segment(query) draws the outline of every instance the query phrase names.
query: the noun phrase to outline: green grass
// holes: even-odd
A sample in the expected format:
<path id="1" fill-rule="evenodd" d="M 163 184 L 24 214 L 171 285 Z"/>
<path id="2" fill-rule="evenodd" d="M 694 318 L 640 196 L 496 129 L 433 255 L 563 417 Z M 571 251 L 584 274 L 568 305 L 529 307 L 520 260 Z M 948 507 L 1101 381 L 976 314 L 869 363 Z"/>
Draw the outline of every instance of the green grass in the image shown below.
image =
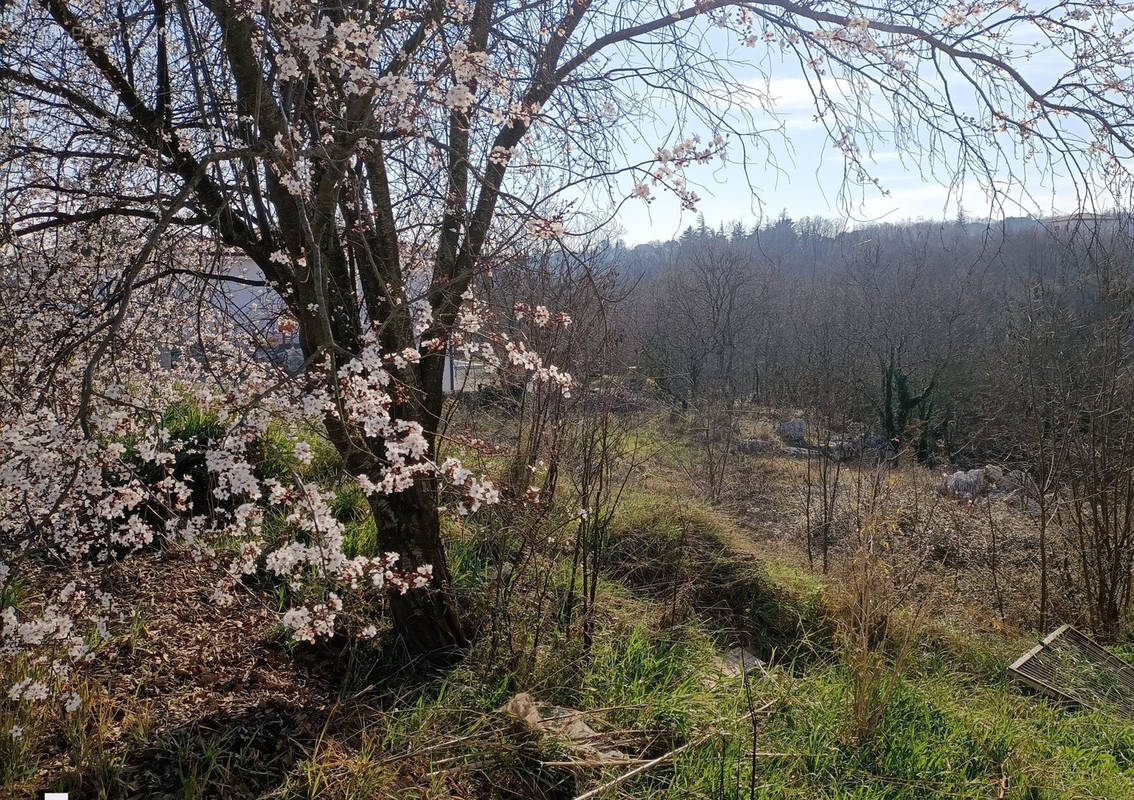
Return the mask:
<path id="1" fill-rule="evenodd" d="M 730 549 L 731 520 L 699 500 L 628 491 L 611 526 L 609 560 L 611 577 L 660 602 L 686 602 L 696 617 L 706 622 L 721 644 L 740 642 L 753 649 L 760 658 L 779 661 L 812 660 L 830 649 L 830 633 L 821 613 L 821 589 L 816 583 L 804 589 L 772 580 L 765 565 Z"/>
<path id="2" fill-rule="evenodd" d="M 218 440 L 225 433 L 225 427 L 219 420 L 215 412 L 204 410 L 192 400 L 184 400 L 169 407 L 164 413 L 162 423 L 174 440 L 185 442 L 195 442 L 202 443 Z"/>
<path id="3" fill-rule="evenodd" d="M 752 703 L 774 702 L 772 710 L 755 728 L 742 719 L 748 705 L 740 678 L 721 676 L 715 631 L 696 618 L 662 630 L 656 626 L 658 599 L 624 596 L 625 607 L 600 631 L 589 657 L 557 647 L 545 648 L 529 682 L 520 685 L 471 656 L 465 666 L 442 680 L 414 688 L 368 728 L 370 740 L 347 758 L 353 788 L 341 796 L 360 796 L 358 785 L 387 787 L 377 796 L 461 797 L 448 789 L 462 787 L 476 797 L 560 798 L 601 784 L 626 768 L 580 772 L 570 777 L 540 767 L 538 762 L 565 758 L 563 744 L 551 738 L 532 738 L 496 710 L 517 690 L 527 691 L 542 702 L 595 712 L 589 719 L 596 728 L 640 732 L 635 756 L 655 757 L 688 742 L 705 740 L 602 796 L 624 800 L 662 797 L 893 800 L 932 798 L 998 798 L 1003 786 L 1006 800 L 1134 799 L 1134 723 L 1097 712 L 1070 712 L 1019 691 L 1004 677 L 1004 668 L 1022 644 L 936 628 L 922 637 L 876 733 L 862 743 L 850 736 L 850 686 L 845 672 L 832 657 L 792 671 L 773 667 L 770 678 L 753 674 Z M 389 760 L 394 753 L 423 753 L 401 765 L 402 774 L 392 774 Z M 442 768 L 458 763 L 475 766 L 449 774 Z M 785 598 L 801 586 L 773 587 Z M 605 588 L 614 604 L 620 590 L 612 583 Z M 439 742 L 461 742 L 430 752 Z M 479 791 L 494 786 L 498 795 Z"/>

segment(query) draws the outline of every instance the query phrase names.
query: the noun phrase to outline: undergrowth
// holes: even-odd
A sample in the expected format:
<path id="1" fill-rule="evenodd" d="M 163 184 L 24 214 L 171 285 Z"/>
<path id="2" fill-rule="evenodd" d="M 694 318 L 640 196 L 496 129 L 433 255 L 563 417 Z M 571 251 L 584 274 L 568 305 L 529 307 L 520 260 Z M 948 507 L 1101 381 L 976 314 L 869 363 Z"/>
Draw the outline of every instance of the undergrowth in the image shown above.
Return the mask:
<path id="1" fill-rule="evenodd" d="M 273 800 L 390 798 L 568 800 L 604 784 L 603 800 L 646 798 L 911 800 L 936 797 L 1008 800 L 1134 798 L 1134 722 L 1091 711 L 1070 711 L 1023 693 L 1005 677 L 1005 666 L 1031 642 L 960 629 L 943 618 L 922 625 L 884 708 L 868 734 L 856 733 L 852 714 L 853 679 L 838 652 L 825 578 L 735 552 L 736 521 L 677 487 L 673 448 L 663 470 L 626 492 L 611 523 L 597 591 L 599 612 L 594 639 L 584 645 L 577 620 L 562 616 L 571 570 L 562 557 L 538 563 L 539 585 L 501 570 L 512 557 L 544 558 L 535 544 L 570 532 L 570 517 L 559 513 L 525 521 L 494 511 L 444 522 L 454 589 L 478 638 L 462 663 L 445 673 L 432 673 L 373 643 L 333 641 L 321 649 L 298 649 L 274 629 L 248 645 L 283 649 L 304 668 L 335 671 L 320 709 L 263 703 L 236 717 L 218 712 L 172 728 L 161 725 L 142 701 L 110 708 L 96 686 L 69 718 L 14 704 L 0 705 L 0 797 L 22 797 L 41 783 L 85 797 L 269 798 Z M 258 445 L 263 466 L 277 473 L 296 471 L 334 491 L 333 512 L 346 526 L 347 554 L 374 555 L 378 539 L 363 496 L 344 475 L 332 449 L 313 437 L 313 463 L 299 466 L 292 453 L 297 432 L 270 430 Z M 625 764 L 577 767 L 577 743 L 538 732 L 500 709 L 522 691 L 544 706 L 571 710 L 623 755 Z M 186 408 L 172 412 L 168 423 L 187 439 L 211 436 L 211 421 Z M 144 617 L 116 632 L 120 649 L 148 653 Z M 1 687 L 30 675 L 34 664 L 0 663 Z M 256 588 L 270 605 L 283 608 L 286 590 L 260 578 Z M 729 667 L 726 652 L 739 644 L 747 648 L 748 678 Z M 4 606 L 24 603 L 24 586 L 4 587 Z M 286 520 L 267 514 L 268 535 L 288 536 Z M 614 779 L 656 757 L 663 760 L 625 781 Z M 61 757 L 45 762 L 42 747 L 53 740 Z"/>

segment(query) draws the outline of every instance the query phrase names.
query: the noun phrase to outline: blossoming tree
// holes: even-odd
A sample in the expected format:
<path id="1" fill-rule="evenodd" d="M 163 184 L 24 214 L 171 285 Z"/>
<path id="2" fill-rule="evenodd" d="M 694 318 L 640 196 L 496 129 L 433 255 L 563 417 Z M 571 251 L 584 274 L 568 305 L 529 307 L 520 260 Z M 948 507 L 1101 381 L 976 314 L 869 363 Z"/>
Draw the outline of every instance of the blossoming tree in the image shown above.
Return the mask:
<path id="1" fill-rule="evenodd" d="M 332 557 L 337 572 L 355 578 L 367 570 L 391 577 L 389 603 L 396 630 L 415 652 L 452 653 L 466 642 L 450 593 L 438 509 L 443 486 L 455 487 L 466 505 L 495 500 L 495 490 L 454 461 L 437 462 L 446 352 L 501 361 L 568 389 L 571 380 L 518 343 L 482 337 L 483 311 L 470 289 L 517 237 L 569 238 L 571 201 L 597 181 L 614 203 L 670 192 L 687 207 L 697 203 L 688 170 L 739 146 L 747 164 L 760 129 L 752 101 L 769 99 L 731 72 L 738 59 L 716 47 L 751 48 L 753 66 L 772 51 L 800 64 L 821 122 L 855 171 L 878 141 L 921 149 L 953 169 L 993 174 L 998 154 L 1046 155 L 1068 166 L 1084 187 L 1118 175 L 1131 152 L 1130 7 L 1110 0 L 1059 2 L 1034 10 L 1016 1 L 861 4 L 847 0 L 797 3 L 786 0 L 633 0 L 310 2 L 299 0 L 5 0 L 0 6 L 0 90 L 3 235 L 10 246 L 109 220 L 126 220 L 141 246 L 122 239 L 119 259 L 99 262 L 99 280 L 111 280 L 112 297 L 86 297 L 111 311 L 79 350 L 93 365 L 119 344 L 136 290 L 153 284 L 153 257 L 176 229 L 210 234 L 221 247 L 251 259 L 297 331 L 308 381 L 301 394 L 274 403 L 279 412 L 298 405 L 322 418 L 330 439 L 368 496 L 387 561 L 357 565 Z M 103 410 L 98 425 L 129 424 L 130 402 L 96 387 L 98 369 L 76 371 L 74 412 L 89 435 L 95 405 Z M 678 141 L 661 141 L 654 156 L 634 163 L 617 131 L 658 113 L 677 121 Z M 309 495 L 293 515 L 334 552 L 334 525 L 314 487 L 268 488 L 281 504 Z M 220 489 L 245 500 L 255 494 L 243 457 L 230 449 L 209 456 Z M 327 551 L 296 543 L 268 557 L 282 571 L 328 558 Z M 293 613 L 293 629 L 323 633 L 339 599 Z M 1054 59 L 1042 85 L 1024 74 L 1014 57 L 1043 50 Z M 253 431 L 263 422 L 248 410 L 271 394 L 265 379 L 233 419 Z M 256 510 L 245 502 L 230 522 L 247 522 Z M 75 281 L 96 280 L 90 269 L 73 272 Z M 178 280 L 191 280 L 195 270 L 181 265 Z"/>

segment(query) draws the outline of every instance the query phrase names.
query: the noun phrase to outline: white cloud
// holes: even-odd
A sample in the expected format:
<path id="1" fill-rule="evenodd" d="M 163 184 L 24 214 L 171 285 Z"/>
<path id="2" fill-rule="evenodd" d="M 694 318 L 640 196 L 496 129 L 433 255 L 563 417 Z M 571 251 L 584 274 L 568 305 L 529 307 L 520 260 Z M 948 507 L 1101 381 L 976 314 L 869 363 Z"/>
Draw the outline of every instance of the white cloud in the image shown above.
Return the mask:
<path id="1" fill-rule="evenodd" d="M 1049 186 L 1045 192 L 1029 197 L 1018 183 L 997 185 L 995 193 L 975 179 L 952 186 L 930 183 L 923 183 L 894 189 L 884 196 L 867 191 L 866 196 L 851 209 L 853 216 L 863 221 L 872 220 L 899 222 L 908 219 L 947 219 L 955 217 L 960 206 L 972 220 L 1018 216 L 1048 216 L 1080 211 L 1080 204 L 1073 187 L 1064 185 L 1052 192 Z"/>
<path id="2" fill-rule="evenodd" d="M 743 82 L 746 89 L 757 99 L 756 104 L 762 105 L 780 114 L 787 114 L 803 112 L 814 115 L 816 107 L 815 96 L 822 90 L 835 102 L 846 101 L 854 96 L 854 87 L 849 81 L 841 78 L 824 77 L 821 82 L 816 78 L 791 77 L 771 79 L 758 78 Z"/>

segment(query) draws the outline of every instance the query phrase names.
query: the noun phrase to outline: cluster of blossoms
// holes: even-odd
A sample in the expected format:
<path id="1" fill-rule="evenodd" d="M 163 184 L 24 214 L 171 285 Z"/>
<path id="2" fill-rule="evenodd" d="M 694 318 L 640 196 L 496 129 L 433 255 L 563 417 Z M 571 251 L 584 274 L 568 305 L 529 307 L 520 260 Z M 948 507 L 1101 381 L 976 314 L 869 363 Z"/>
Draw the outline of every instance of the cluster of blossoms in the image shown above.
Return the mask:
<path id="1" fill-rule="evenodd" d="M 447 4 L 440 12 L 432 7 L 392 9 L 378 19 L 364 10 L 345 10 L 332 18 L 316 6 L 288 0 L 273 0 L 249 15 L 251 21 L 265 34 L 256 41 L 264 60 L 273 64 L 283 85 L 314 75 L 322 86 L 342 87 L 341 97 L 336 91 L 323 98 L 329 120 L 346 114 L 346 106 L 362 96 L 370 100 L 378 127 L 398 131 L 410 138 L 417 134 L 422 118 L 448 111 L 468 113 L 479 107 L 497 122 L 521 120 L 527 125 L 539 111 L 538 105 L 522 102 L 514 76 L 514 66 L 458 39 L 452 46 L 419 48 L 411 62 L 400 48 L 398 30 L 409 36 L 419 27 L 426 30 L 465 25 L 471 13 L 464 3 Z M 328 122 L 326 129 L 293 136 L 290 151 L 316 151 L 337 141 L 334 123 Z M 309 171 L 294 162 L 279 170 L 280 179 L 299 188 Z M 510 153 L 496 156 L 506 160 Z"/>
<path id="2" fill-rule="evenodd" d="M 528 380 L 551 386 L 568 398 L 575 383 L 571 375 L 556 365 L 547 363 L 541 354 L 522 340 L 492 333 L 493 313 L 487 304 L 474 298 L 470 292 L 464 296 L 464 303 L 458 317 L 458 329 L 449 337 L 449 344 L 468 361 L 479 361 L 489 373 L 505 367 L 512 367 L 524 374 Z M 545 306 L 516 302 L 511 309 L 515 321 L 530 320 L 537 332 L 552 329 L 565 330 L 572 324 L 571 316 L 563 312 L 553 312 Z M 432 342 L 423 342 L 423 348 L 430 346 Z M 485 337 L 480 341 L 475 340 L 477 336 Z"/>
<path id="3" fill-rule="evenodd" d="M 517 322 L 529 317 L 537 327 L 543 328 L 553 323 L 564 328 L 569 327 L 571 323 L 571 317 L 563 312 L 552 313 L 546 306 L 538 305 L 533 307 L 521 302 L 516 302 L 513 307 L 513 313 Z"/>
<path id="4" fill-rule="evenodd" d="M 45 583 L 46 599 L 0 609 L 0 655 L 20 658 L 33 671 L 6 692 L 10 702 L 38 702 L 56 696 L 66 710 L 79 707 L 74 669 L 95 657 L 89 645 L 111 635 L 111 626 L 123 620 L 112 597 L 97 593 L 101 565 L 175 544 L 200 561 L 234 550 L 210 599 L 227 605 L 242 577 L 261 570 L 298 590 L 298 606 L 285 612 L 284 622 L 299 639 L 326 636 L 345 619 L 341 606 L 354 591 L 369 593 L 357 606 L 372 611 L 386 591 L 405 592 L 426 588 L 433 576 L 429 564 L 400 568 L 398 554 L 351 558 L 344 555 L 343 529 L 325 489 L 296 477 L 315 455 L 307 440 L 294 444 L 292 472 L 265 474 L 264 449 L 271 440 L 268 423 L 307 426 L 332 413 L 383 444 L 381 468 L 356 478 L 368 496 L 404 491 L 418 474 L 448 475 L 429 460 L 429 446 L 419 423 L 393 418 L 394 373 L 421 359 L 415 348 L 383 353 L 372 334 L 361 353 L 339 370 L 339 390 L 282 379 L 279 366 L 261 355 L 268 333 L 297 330 L 294 317 L 269 316 L 262 341 L 232 314 L 227 297 L 197 294 L 177 279 L 154 280 L 128 305 L 123 329 L 131 331 L 97 364 L 84 428 L 78 424 L 83 380 L 101 320 L 85 293 L 90 286 L 113 285 L 117 261 L 90 258 L 99 241 L 87 231 L 81 246 L 38 249 L 34 242 L 5 245 L 2 254 L 5 289 L 0 307 L 0 321 L 12 335 L 0 344 L 0 380 L 6 389 L 0 410 L 0 537 L 7 555 L 0 567 L 0 590 L 19 575 L 24 553 L 48 551 L 81 569 L 85 581 L 54 591 Z M 454 484 L 470 509 L 499 499 L 491 483 L 461 474 Z M 266 532 L 264 522 L 270 513 L 286 524 L 284 539 Z M 419 333 L 432 323 L 427 309 L 414 315 Z M 96 309 L 107 315 L 116 309 L 96 297 Z"/>
<path id="5" fill-rule="evenodd" d="M 78 563 L 99 564 L 125 557 L 160 543 L 175 542 L 199 559 L 213 559 L 221 549 L 236 549 L 210 599 L 219 605 L 230 603 L 241 577 L 262 570 L 304 595 L 313 586 L 325 587 L 314 600 L 285 611 L 283 622 L 300 640 L 328 636 L 343 617 L 343 603 L 352 590 L 411 591 L 426 587 L 433 577 L 428 563 L 400 570 L 398 553 L 369 558 L 344 554 L 344 527 L 332 511 L 332 498 L 323 487 L 286 475 L 264 476 L 261 451 L 272 422 L 306 422 L 333 415 L 364 436 L 381 443 L 381 467 L 354 477 L 369 498 L 407 490 L 418 476 L 436 476 L 451 488 L 460 514 L 500 501 L 499 489 L 452 459 L 435 465 L 421 424 L 394 416 L 399 373 L 421 360 L 417 348 L 387 352 L 380 346 L 377 326 L 364 336 L 360 353 L 339 367 L 333 394 L 320 384 L 266 391 L 276 377 L 273 368 L 248 357 L 249 342 L 237 347 L 235 332 L 217 319 L 218 340 L 208 343 L 215 373 L 242 375 L 242 380 L 227 386 L 209 385 L 211 372 L 192 359 L 180 366 L 153 364 L 153 357 L 139 360 L 139 373 L 158 377 L 164 385 L 133 375 L 120 383 L 106 385 L 91 405 L 91 437 L 46 408 L 15 413 L 0 433 L 0 500 L 3 510 L 0 532 L 23 548 L 45 545 Z M 521 343 L 505 342 L 495 333 L 488 308 L 467 293 L 453 343 L 490 365 L 506 362 L 569 392 L 571 377 Z M 63 631 L 78 630 L 75 620 L 54 603 L 36 620 L 18 619 L 15 609 L 5 612 L 5 640 L 30 652 Z M 144 400 L 159 408 L 172 402 L 190 403 L 207 422 L 208 433 L 192 437 L 154 416 L 132 413 Z M 512 310 L 518 319 L 530 319 L 537 328 L 568 327 L 571 319 L 539 305 L 519 304 Z M 280 517 L 291 533 L 283 542 L 269 540 L 264 524 L 267 513 Z M 290 451 L 298 470 L 315 459 L 310 442 L 298 441 Z M 433 324 L 430 312 L 414 307 L 413 324 L 419 334 Z M 40 690 L 23 686 L 20 697 L 36 697 Z M 107 619 L 99 619 L 98 628 L 107 635 Z M 153 394 L 138 397 L 139 385 Z M 183 386 L 198 387 L 187 398 Z M 87 656 L 80 647 L 72 656 Z"/>
<path id="6" fill-rule="evenodd" d="M 521 368 L 530 374 L 532 380 L 542 383 L 546 382 L 557 386 L 564 397 L 570 397 L 570 393 L 574 383 L 572 376 L 555 365 L 545 364 L 542 358 L 537 352 L 528 349 L 523 342 L 510 342 L 506 343 L 505 350 L 510 364 Z"/>
<path id="7" fill-rule="evenodd" d="M 842 55 L 854 55 L 860 52 L 875 54 L 879 52 L 879 46 L 870 33 L 870 24 L 867 18 L 859 16 L 853 16 L 848 18 L 845 26 L 841 28 L 827 29 L 819 29 L 812 34 L 815 39 L 827 45 L 836 53 Z"/>
<path id="8" fill-rule="evenodd" d="M 441 471 L 448 479 L 452 485 L 463 490 L 459 508 L 460 512 L 464 514 L 473 513 L 483 505 L 491 505 L 499 502 L 500 498 L 499 492 L 493 484 L 486 479 L 479 479 L 456 459 L 448 458 L 441 466 Z"/>
<path id="9" fill-rule="evenodd" d="M 975 18 L 983 16 L 988 13 L 990 9 L 989 5 L 978 0 L 977 2 L 958 2 L 948 8 L 939 20 L 943 27 L 955 27 L 963 25 Z"/>
<path id="10" fill-rule="evenodd" d="M 716 155 L 724 159 L 725 138 L 717 133 L 708 145 L 702 146 L 699 136 L 687 137 L 672 147 L 659 147 L 654 158 L 656 165 L 649 172 L 650 182 L 638 182 L 631 193 L 632 197 L 649 202 L 653 200 L 652 186 L 662 185 L 677 196 L 685 209 L 694 210 L 701 198 L 690 188 L 687 180 L 682 173 L 687 167 L 698 164 L 708 164 Z"/>
<path id="11" fill-rule="evenodd" d="M 423 356 L 443 350 L 571 392 L 571 375 L 543 360 L 529 343 L 508 341 L 484 304 L 465 294 L 454 331 L 439 332 L 428 303 L 411 303 L 416 346 L 383 347 L 377 321 L 352 355 L 303 352 L 306 384 L 273 360 L 321 307 L 295 303 L 267 264 L 301 273 L 309 264 L 272 229 L 262 239 L 269 251 L 260 290 L 253 304 L 235 304 L 218 273 L 197 281 L 213 244 L 183 209 L 151 259 L 127 278 L 122 255 L 155 231 L 145 215 L 3 243 L 0 322 L 10 334 L 0 354 L 0 537 L 18 573 L 20 553 L 47 550 L 95 574 L 104 565 L 144 553 L 158 559 L 171 543 L 194 559 L 216 561 L 224 573 L 209 597 L 216 604 L 230 603 L 243 577 L 258 572 L 295 589 L 296 605 L 281 618 L 298 639 L 317 639 L 352 623 L 352 591 L 412 591 L 428 586 L 433 569 L 389 552 L 376 557 L 346 556 L 343 530 L 327 491 L 304 477 L 316 454 L 308 440 L 269 456 L 276 432 L 334 421 L 374 459 L 354 480 L 373 505 L 424 480 L 443 486 L 463 514 L 500 501 L 497 487 L 452 460 L 435 464 L 430 438 L 418 421 L 398 417 Z M 292 0 L 241 7 L 255 61 L 266 66 L 282 96 L 309 79 L 321 87 L 312 117 L 301 124 L 240 110 L 237 102 L 198 126 L 172 124 L 90 192 L 95 207 L 108 196 L 151 198 L 153 171 L 168 160 L 167 146 L 205 159 L 239 143 L 255 150 L 273 179 L 298 201 L 309 198 L 327 157 L 358 159 L 377 144 L 371 131 L 403 135 L 406 148 L 433 146 L 420 134 L 421 122 L 456 111 L 484 121 L 537 124 L 543 110 L 516 79 L 516 63 L 503 53 L 478 51 L 437 30 L 466 24 L 472 4 L 390 9 L 379 19 L 363 8 L 336 13 Z M 3 610 L 3 641 L 33 660 L 60 646 L 75 660 L 90 656 L 69 646 L 84 627 L 106 637 L 112 618 L 53 601 L 33 616 L 24 609 Z M 429 281 L 435 243 L 404 238 L 397 242 L 406 286 L 390 287 L 396 305 Z M 19 197 L 20 213 L 83 215 L 91 208 L 67 205 L 59 193 L 26 191 Z M 539 305 L 514 309 L 541 330 L 568 327 L 571 319 Z M 490 163 L 519 165 L 531 141 L 522 137 L 516 145 L 491 149 Z M 30 176 L 53 174 L 58 165 L 32 148 L 18 167 Z M 535 220 L 527 232 L 535 239 L 561 239 L 567 232 L 562 219 Z M 428 42 L 413 56 L 400 50 L 399 26 L 410 32 L 424 25 Z M 78 9 L 79 29 L 97 31 L 103 11 L 98 5 Z M 344 129 L 361 98 L 373 123 L 362 132 Z M 694 148 L 683 143 L 667 156 L 675 168 L 700 160 Z M 21 701 L 42 695 L 38 677 L 16 691 Z M 373 230 L 374 216 L 363 213 L 351 232 Z M 15 120 L 0 146 L 23 137 Z M 105 334 L 121 299 L 124 316 Z M 92 41 L 109 45 L 113 38 L 95 34 Z"/>
<path id="12" fill-rule="evenodd" d="M 450 109 L 467 112 L 475 100 L 472 88 L 480 79 L 488 53 L 470 51 L 466 45 L 460 44 L 450 52 L 450 60 L 453 82 L 444 95 L 444 105 Z"/>
<path id="13" fill-rule="evenodd" d="M 537 219 L 528 220 L 528 231 L 531 236 L 536 239 L 553 240 L 559 240 L 563 238 L 566 233 L 566 228 L 564 222 L 560 219 Z"/>
<path id="14" fill-rule="evenodd" d="M 911 55 L 909 38 L 893 36 L 880 42 L 872 32 L 871 21 L 863 16 L 849 16 L 842 28 L 820 28 L 811 32 L 809 36 L 837 59 L 860 57 L 865 55 L 884 63 L 898 75 L 908 68 L 907 57 Z M 942 24 L 947 26 L 960 24 L 968 19 L 967 13 L 957 14 L 961 4 L 952 10 L 942 20 Z M 820 75 L 825 73 L 820 60 L 814 57 L 807 64 Z"/>
<path id="15" fill-rule="evenodd" d="M 9 702 L 31 704 L 56 701 L 65 713 L 73 713 L 81 704 L 81 697 L 75 688 L 79 668 L 94 658 L 92 645 L 109 637 L 109 625 L 124 618 L 109 594 L 96 590 L 88 591 L 80 588 L 77 582 L 71 581 L 36 611 L 9 607 L 0 612 L 0 658 L 13 658 L 18 655 L 28 656 L 25 676 L 4 689 Z M 4 588 L 6 577 L 0 580 L 0 589 Z"/>

